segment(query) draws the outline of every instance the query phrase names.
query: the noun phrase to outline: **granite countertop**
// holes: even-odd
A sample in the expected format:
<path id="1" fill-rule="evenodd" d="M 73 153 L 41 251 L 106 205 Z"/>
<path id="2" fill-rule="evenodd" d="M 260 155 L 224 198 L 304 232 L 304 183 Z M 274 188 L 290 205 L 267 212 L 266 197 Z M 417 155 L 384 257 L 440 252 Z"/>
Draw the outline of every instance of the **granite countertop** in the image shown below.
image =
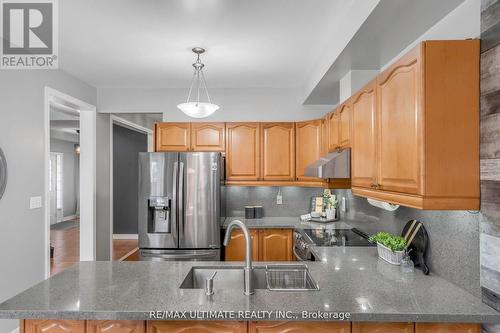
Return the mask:
<path id="1" fill-rule="evenodd" d="M 243 222 L 248 228 L 253 229 L 261 229 L 284 228 L 292 229 L 299 228 L 304 228 L 316 226 L 322 226 L 327 225 L 331 228 L 334 224 L 336 228 L 343 229 L 347 229 L 351 228 L 349 225 L 343 222 L 329 222 L 328 224 L 316 222 L 303 222 L 297 217 L 266 217 L 259 219 L 246 219 L 243 217 L 226 217 L 223 223 L 221 223 L 221 228 L 225 229 L 230 222 L 234 220 L 239 220 Z"/>
<path id="2" fill-rule="evenodd" d="M 34 286 L 0 305 L 0 318 L 34 319 L 38 318 L 96 320 L 116 319 L 121 320 L 150 320 L 150 311 L 222 311 L 235 314 L 230 319 L 249 320 L 243 311 L 270 311 L 269 316 L 258 319 L 277 319 L 277 311 L 289 311 L 294 314 L 292 320 L 324 320 L 324 318 L 305 318 L 302 311 L 327 313 L 331 314 L 337 312 L 350 313 L 349 321 L 415 321 L 438 322 L 481 322 L 500 323 L 500 314 L 466 291 L 436 276 L 425 276 L 418 270 L 406 276 L 400 273 L 399 268 L 378 260 L 375 248 L 357 247 L 315 248 L 322 261 L 307 263 L 313 277 L 320 287 L 320 291 L 298 292 L 275 292 L 257 289 L 254 295 L 246 296 L 241 291 L 227 290 L 214 279 L 215 295 L 207 297 L 202 289 L 178 289 L 191 267 L 215 265 L 234 266 L 242 263 L 218 262 L 83 262 Z"/>

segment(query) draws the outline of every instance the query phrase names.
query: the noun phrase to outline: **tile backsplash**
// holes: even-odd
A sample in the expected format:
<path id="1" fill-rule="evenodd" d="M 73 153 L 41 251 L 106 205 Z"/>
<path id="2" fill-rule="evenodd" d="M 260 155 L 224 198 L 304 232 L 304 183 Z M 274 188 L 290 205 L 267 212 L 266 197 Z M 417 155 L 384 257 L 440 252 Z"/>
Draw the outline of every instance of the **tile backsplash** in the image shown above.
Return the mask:
<path id="1" fill-rule="evenodd" d="M 264 216 L 271 217 L 297 217 L 308 212 L 310 208 L 310 198 L 313 196 L 322 195 L 323 190 L 318 188 L 284 187 L 269 187 L 259 186 L 255 187 L 233 186 L 228 186 L 222 188 L 222 197 L 225 204 L 225 216 L 244 216 L 244 206 L 249 205 L 262 205 L 264 208 Z M 276 198 L 280 188 L 283 200 L 281 205 L 276 205 Z"/>
<path id="2" fill-rule="evenodd" d="M 347 201 L 347 209 L 345 213 L 341 212 L 341 219 L 351 225 L 371 234 L 381 231 L 386 231 L 399 234 L 408 220 L 415 219 L 422 221 L 429 234 L 430 242 L 427 257 L 427 263 L 433 274 L 437 274 L 469 291 L 475 295 L 480 297 L 480 289 L 479 274 L 480 270 L 479 251 L 479 224 L 480 216 L 476 212 L 458 211 L 424 211 L 402 207 L 392 213 L 370 205 L 365 198 L 353 196 L 351 190 L 334 190 L 339 198 L 346 197 Z M 281 192 L 283 199 L 283 205 L 276 205 L 276 199 L 279 187 L 254 187 L 230 186 L 223 188 L 222 192 L 225 209 L 225 216 L 244 216 L 244 205 L 264 205 L 264 217 L 296 217 L 309 211 L 311 197 L 321 195 L 323 190 L 318 188 L 286 187 L 281 187 Z"/>

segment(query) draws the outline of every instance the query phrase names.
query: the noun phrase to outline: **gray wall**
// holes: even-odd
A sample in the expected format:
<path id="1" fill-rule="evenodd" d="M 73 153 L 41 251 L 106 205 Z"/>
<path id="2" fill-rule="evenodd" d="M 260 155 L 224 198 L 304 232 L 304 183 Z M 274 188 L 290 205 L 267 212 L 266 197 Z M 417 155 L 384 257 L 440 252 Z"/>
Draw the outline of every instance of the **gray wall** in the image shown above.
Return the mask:
<path id="1" fill-rule="evenodd" d="M 371 234 L 381 231 L 387 231 L 399 234 L 408 220 L 417 219 L 423 222 L 429 234 L 430 240 L 428 256 L 428 264 L 432 273 L 439 275 L 467 290 L 475 295 L 480 297 L 479 272 L 479 215 L 473 212 L 457 211 L 423 211 L 402 207 L 393 213 L 369 205 L 366 199 L 354 196 L 350 190 L 335 190 L 337 196 L 347 198 L 348 209 L 346 213 L 341 213 L 341 218 L 351 225 Z M 282 187 L 283 205 L 276 205 L 277 187 L 247 187 L 232 186 L 223 188 L 223 200 L 226 216 L 244 216 L 243 207 L 248 204 L 260 204 L 264 206 L 264 216 L 275 216 L 297 217 L 308 212 L 310 199 L 314 195 L 322 195 L 322 189 L 293 187 Z"/>
<path id="2" fill-rule="evenodd" d="M 9 168 L 9 177 L 6 191 L 0 202 L 0 261 L 3 267 L 0 282 L 0 302 L 9 298 L 44 279 L 44 237 L 44 224 L 43 209 L 29 210 L 29 197 L 44 194 L 44 87 L 48 86 L 92 104 L 96 104 L 96 89 L 70 75 L 58 70 L 12 70 L 0 72 L 0 145 L 5 153 Z M 9 332 L 19 325 L 17 321 L 0 320 L 0 332 Z"/>
<path id="3" fill-rule="evenodd" d="M 105 114 L 97 113 L 96 118 L 96 208 L 96 260 L 104 261 L 111 260 L 111 212 L 110 205 L 111 201 L 110 184 L 110 166 L 111 122 L 109 114 Z"/>
<path id="4" fill-rule="evenodd" d="M 114 124 L 113 127 L 113 224 L 113 234 L 138 234 L 138 174 L 139 170 L 138 165 L 138 153 L 147 151 L 147 135 Z"/>
<path id="5" fill-rule="evenodd" d="M 79 162 L 79 157 L 75 152 L 75 143 L 51 138 L 50 143 L 50 148 L 51 152 L 63 153 L 63 217 L 68 217 L 76 214 L 77 204 L 77 191 L 79 172 L 78 164 Z"/>
<path id="6" fill-rule="evenodd" d="M 481 232 L 481 281 L 483 301 L 500 311 L 500 142 L 499 138 L 500 128 L 500 0 L 482 0 L 481 29 L 481 118 L 481 214 L 480 218 Z M 484 328 L 489 332 L 500 332 L 500 324 L 495 327 L 490 326 Z"/>

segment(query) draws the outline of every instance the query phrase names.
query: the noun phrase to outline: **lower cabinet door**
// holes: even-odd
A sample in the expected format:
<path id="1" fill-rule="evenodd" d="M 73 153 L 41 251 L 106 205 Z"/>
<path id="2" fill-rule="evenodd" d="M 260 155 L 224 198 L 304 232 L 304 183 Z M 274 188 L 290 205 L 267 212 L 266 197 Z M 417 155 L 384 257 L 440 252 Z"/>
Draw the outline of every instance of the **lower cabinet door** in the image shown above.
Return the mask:
<path id="1" fill-rule="evenodd" d="M 415 332 L 418 333 L 481 333 L 481 325 L 474 323 L 415 323 Z"/>
<path id="2" fill-rule="evenodd" d="M 352 333 L 414 333 L 414 322 L 408 323 L 395 323 L 373 322 L 352 322 Z"/>
<path id="3" fill-rule="evenodd" d="M 25 320 L 24 333 L 85 333 L 85 321 L 71 320 Z"/>
<path id="4" fill-rule="evenodd" d="M 293 261 L 293 256 L 292 252 L 293 244 L 293 230 L 289 229 L 265 229 L 260 231 L 259 243 L 260 249 L 260 260 L 265 261 Z"/>
<path id="5" fill-rule="evenodd" d="M 265 322 L 250 322 L 249 327 L 249 333 L 306 333 L 310 332 L 319 333 L 347 333 L 351 332 L 351 322 L 277 322 L 271 321 Z"/>
<path id="6" fill-rule="evenodd" d="M 148 321 L 147 333 L 223 333 L 247 333 L 247 322 L 229 321 Z"/>
<path id="7" fill-rule="evenodd" d="M 122 320 L 118 321 L 112 320 L 102 320 L 100 321 L 87 321 L 87 328 L 86 333 L 146 333 L 146 321 L 130 321 Z"/>
<path id="8" fill-rule="evenodd" d="M 233 230 L 228 244 L 225 248 L 225 261 L 244 261 L 246 253 L 245 252 L 245 240 L 244 235 L 242 231 L 238 229 L 239 230 Z M 259 255 L 259 231 L 255 229 L 251 229 L 250 232 L 252 251 L 252 260 L 256 261 L 260 260 Z"/>

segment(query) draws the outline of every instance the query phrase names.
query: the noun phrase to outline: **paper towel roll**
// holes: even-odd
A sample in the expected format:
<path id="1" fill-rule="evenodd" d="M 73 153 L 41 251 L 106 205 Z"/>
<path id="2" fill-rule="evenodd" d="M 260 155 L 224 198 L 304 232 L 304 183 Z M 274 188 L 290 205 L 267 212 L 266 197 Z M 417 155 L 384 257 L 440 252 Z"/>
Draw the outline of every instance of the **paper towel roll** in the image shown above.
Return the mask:
<path id="1" fill-rule="evenodd" d="M 399 205 L 392 204 L 390 203 L 372 199 L 368 198 L 367 197 L 367 201 L 372 205 L 379 208 L 389 211 L 394 211 L 398 209 L 399 207 Z"/>

